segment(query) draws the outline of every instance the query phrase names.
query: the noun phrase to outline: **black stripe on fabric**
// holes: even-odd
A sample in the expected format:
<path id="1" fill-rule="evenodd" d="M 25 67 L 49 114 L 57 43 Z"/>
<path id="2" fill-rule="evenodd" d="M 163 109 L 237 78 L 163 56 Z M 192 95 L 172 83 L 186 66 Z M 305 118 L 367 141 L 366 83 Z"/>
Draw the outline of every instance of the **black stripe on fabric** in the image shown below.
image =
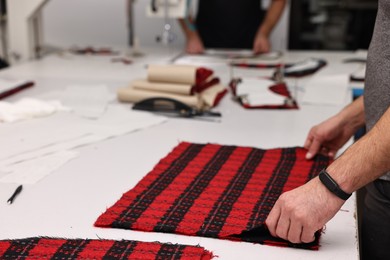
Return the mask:
<path id="1" fill-rule="evenodd" d="M 316 158 L 315 156 L 314 161 L 311 168 L 306 181 L 307 182 L 318 175 L 320 171 L 328 166 L 330 162 L 330 158 L 323 155 L 316 155 Z"/>
<path id="2" fill-rule="evenodd" d="M 102 260 L 119 259 L 129 259 L 129 257 L 133 252 L 138 243 L 137 241 L 125 241 L 121 240 L 123 241 L 115 241 L 113 245 L 107 251 Z"/>
<path id="3" fill-rule="evenodd" d="M 35 238 L 31 239 L 21 239 L 12 241 L 12 242 L 10 246 L 3 255 L 4 259 L 19 259 L 21 260 L 27 258 L 29 254 L 30 250 L 31 250 L 39 243 L 40 239 L 41 238 Z"/>
<path id="4" fill-rule="evenodd" d="M 113 222 L 112 227 L 124 228 L 122 227 L 125 226 L 131 227 L 131 226 L 148 208 L 153 202 L 171 183 L 199 153 L 205 145 L 195 144 L 191 144 L 183 153 L 180 157 L 173 161 L 171 165 L 163 172 L 156 179 L 148 188 L 137 196 L 134 200 L 134 202 L 129 205 L 127 209 L 123 211 L 117 219 Z"/>
<path id="5" fill-rule="evenodd" d="M 226 162 L 229 158 L 232 153 L 236 148 L 235 146 L 221 146 L 218 151 L 202 170 L 198 174 L 194 180 L 191 183 L 184 191 L 175 201 L 167 211 L 165 215 L 161 219 L 159 223 L 155 226 L 154 231 L 167 232 L 174 232 L 177 227 L 194 203 L 194 202 L 207 187 L 212 179 L 217 175 L 221 168 Z"/>
<path id="6" fill-rule="evenodd" d="M 183 253 L 183 251 L 185 247 L 184 245 L 164 244 L 163 243 L 159 251 L 157 252 L 155 260 L 166 260 L 168 259 L 177 260 L 175 259 L 180 260 Z"/>
<path id="7" fill-rule="evenodd" d="M 273 172 L 253 210 L 252 214 L 247 224 L 247 230 L 251 229 L 264 224 L 265 220 L 274 204 L 281 194 L 296 160 L 296 148 L 283 148 L 279 161 Z"/>
<path id="8" fill-rule="evenodd" d="M 264 155 L 265 151 L 258 149 L 252 149 L 243 163 L 240 167 L 237 173 L 226 188 L 214 206 L 213 210 L 209 214 L 201 228 L 197 233 L 197 235 L 202 236 L 218 237 L 219 233 L 223 227 L 232 209 L 234 204 L 238 199 L 245 188 L 249 180 L 250 180 L 258 165 L 261 161 Z"/>
<path id="9" fill-rule="evenodd" d="M 67 240 L 64 244 L 59 247 L 57 251 L 52 257 L 52 259 L 77 259 L 79 253 L 83 251 L 83 250 L 90 242 L 90 240 L 76 239 L 72 240 Z"/>

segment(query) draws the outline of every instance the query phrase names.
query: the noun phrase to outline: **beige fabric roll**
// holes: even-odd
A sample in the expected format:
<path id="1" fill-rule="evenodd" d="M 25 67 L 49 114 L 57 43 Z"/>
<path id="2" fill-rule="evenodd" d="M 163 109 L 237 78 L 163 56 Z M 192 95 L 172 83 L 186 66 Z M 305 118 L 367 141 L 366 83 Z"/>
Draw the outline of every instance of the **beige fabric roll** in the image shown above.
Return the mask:
<path id="1" fill-rule="evenodd" d="M 164 83 L 150 82 L 144 79 L 139 79 L 141 80 L 136 80 L 131 83 L 131 87 L 135 89 L 145 90 L 152 91 L 162 92 L 175 94 L 186 95 L 190 95 L 191 93 L 192 85 L 188 84 L 180 84 Z"/>
<path id="2" fill-rule="evenodd" d="M 189 96 L 174 94 L 159 92 L 136 89 L 129 87 L 127 88 L 123 88 L 118 90 L 117 93 L 118 100 L 124 102 L 130 102 L 134 103 L 149 98 L 160 97 L 171 98 L 182 102 L 192 107 L 200 109 L 202 108 L 203 103 L 199 98 L 197 95 Z"/>
<path id="3" fill-rule="evenodd" d="M 187 84 L 194 85 L 196 82 L 196 73 L 197 67 L 189 65 L 148 65 L 148 81 L 153 82 L 175 83 L 182 84 Z"/>
<path id="4" fill-rule="evenodd" d="M 219 84 L 217 85 L 215 85 L 205 90 L 200 94 L 200 98 L 202 99 L 208 109 L 214 106 L 214 103 L 219 93 L 223 92 L 225 89 L 225 87 Z"/>

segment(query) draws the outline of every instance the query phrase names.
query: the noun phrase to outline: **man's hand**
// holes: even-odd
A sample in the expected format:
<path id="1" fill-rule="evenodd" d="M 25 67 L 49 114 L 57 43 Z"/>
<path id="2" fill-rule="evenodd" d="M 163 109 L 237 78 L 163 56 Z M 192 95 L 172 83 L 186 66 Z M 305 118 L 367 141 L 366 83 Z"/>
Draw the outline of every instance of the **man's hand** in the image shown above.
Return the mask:
<path id="1" fill-rule="evenodd" d="M 314 233 L 319 230 L 336 214 L 343 204 L 345 202 L 333 194 L 323 185 L 317 177 L 306 184 L 293 190 L 283 193 L 276 202 L 265 222 L 270 232 L 273 236 L 288 240 L 293 243 L 308 243 L 314 241 L 315 238 Z"/>
<path id="2" fill-rule="evenodd" d="M 263 34 L 259 32 L 258 32 L 254 40 L 253 48 L 253 52 L 256 54 L 266 53 L 270 51 L 270 45 L 268 37 Z"/>
<path id="3" fill-rule="evenodd" d="M 188 37 L 186 47 L 186 52 L 190 54 L 200 54 L 204 52 L 204 46 L 202 41 L 200 37 L 197 32 L 192 32 Z"/>
<path id="4" fill-rule="evenodd" d="M 328 156 L 332 158 L 336 156 L 337 151 L 349 140 L 356 130 L 341 122 L 340 118 L 334 116 L 323 122 L 311 128 L 305 142 L 304 146 L 308 151 L 306 158 L 311 159 L 317 154 L 322 154 Z"/>

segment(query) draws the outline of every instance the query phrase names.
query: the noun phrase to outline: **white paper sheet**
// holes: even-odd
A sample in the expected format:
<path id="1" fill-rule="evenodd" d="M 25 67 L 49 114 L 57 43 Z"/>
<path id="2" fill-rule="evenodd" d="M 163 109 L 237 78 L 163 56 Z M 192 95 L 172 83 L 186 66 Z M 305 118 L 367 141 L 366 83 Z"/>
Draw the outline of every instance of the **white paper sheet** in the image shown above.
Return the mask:
<path id="1" fill-rule="evenodd" d="M 0 182 L 5 183 L 30 184 L 34 184 L 43 178 L 47 176 L 53 172 L 72 159 L 78 156 L 79 153 L 75 151 L 61 151 L 56 153 L 40 157 L 34 160 L 31 160 L 11 165 L 3 168 L 2 171 L 9 173 L 0 179 Z"/>
<path id="2" fill-rule="evenodd" d="M 64 105 L 70 107 L 74 112 L 76 114 L 83 117 L 94 119 L 98 118 L 103 115 L 107 107 L 109 101 L 113 99 L 113 94 L 109 92 L 109 91 L 105 85 L 69 85 L 65 90 L 60 98 Z"/>
<path id="3" fill-rule="evenodd" d="M 257 93 L 266 91 L 271 86 L 276 84 L 276 82 L 271 80 L 259 78 L 242 78 L 240 83 L 237 86 L 236 91 L 236 95 L 239 96 L 256 94 Z"/>
<path id="4" fill-rule="evenodd" d="M 339 74 L 335 75 L 325 75 L 315 76 L 305 84 L 305 92 L 303 96 L 302 102 L 306 104 L 337 105 L 343 105 L 346 99 L 349 92 L 349 74 Z"/>
<path id="5" fill-rule="evenodd" d="M 275 93 L 269 90 L 265 90 L 265 91 L 257 93 L 252 94 L 245 97 L 245 103 L 251 106 L 274 105 L 284 105 L 286 101 L 286 97 L 283 96 Z"/>
<path id="6" fill-rule="evenodd" d="M 30 169 L 37 175 L 42 176 L 46 176 L 48 170 L 53 168 L 50 163 L 46 167 L 43 163 L 47 160 L 42 160 L 41 164 L 35 164 L 34 160 L 41 160 L 42 157 L 93 143 L 141 129 L 165 122 L 166 118 L 161 116 L 157 116 L 149 113 L 134 111 L 120 105 L 110 105 L 103 116 L 96 120 L 84 119 L 72 114 L 60 113 L 48 118 L 37 119 L 21 122 L 14 124 L 5 124 L 0 130 L 0 146 L 8 149 L 0 149 L 0 172 L 10 172 L 11 165 L 18 163 L 26 163 L 32 167 L 39 165 L 39 169 Z M 11 180 L 17 183 L 22 183 L 23 179 L 19 180 L 14 178 Z M 15 174 L 19 169 L 17 167 Z"/>

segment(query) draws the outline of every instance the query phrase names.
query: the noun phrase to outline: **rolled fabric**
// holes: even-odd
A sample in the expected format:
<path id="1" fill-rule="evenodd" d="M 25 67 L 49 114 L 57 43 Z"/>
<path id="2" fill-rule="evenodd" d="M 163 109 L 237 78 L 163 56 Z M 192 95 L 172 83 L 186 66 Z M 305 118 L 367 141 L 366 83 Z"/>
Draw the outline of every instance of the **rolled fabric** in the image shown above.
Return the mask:
<path id="1" fill-rule="evenodd" d="M 153 91 L 168 93 L 184 95 L 189 95 L 193 93 L 193 86 L 189 84 L 183 84 L 165 83 L 151 82 L 144 79 L 140 79 L 132 82 L 131 85 L 134 89 Z"/>
<path id="2" fill-rule="evenodd" d="M 193 66 L 189 65 L 148 65 L 148 81 L 152 82 L 169 83 L 185 84 L 196 85 L 200 84 L 208 80 L 212 76 L 213 72 L 212 70 L 206 68 Z"/>
<path id="3" fill-rule="evenodd" d="M 192 107 L 200 109 L 204 106 L 203 102 L 198 95 L 191 95 L 193 96 L 175 94 L 160 92 L 150 91 L 138 89 L 135 89 L 131 87 L 126 88 L 118 89 L 117 94 L 118 100 L 122 102 L 130 102 L 135 103 L 148 98 L 160 97 L 171 98 L 182 102 Z"/>
<path id="4" fill-rule="evenodd" d="M 227 89 L 223 86 L 219 84 L 217 84 L 204 90 L 200 95 L 201 100 L 204 102 L 206 108 L 211 108 L 217 106 L 220 101 L 225 95 L 227 93 Z"/>

